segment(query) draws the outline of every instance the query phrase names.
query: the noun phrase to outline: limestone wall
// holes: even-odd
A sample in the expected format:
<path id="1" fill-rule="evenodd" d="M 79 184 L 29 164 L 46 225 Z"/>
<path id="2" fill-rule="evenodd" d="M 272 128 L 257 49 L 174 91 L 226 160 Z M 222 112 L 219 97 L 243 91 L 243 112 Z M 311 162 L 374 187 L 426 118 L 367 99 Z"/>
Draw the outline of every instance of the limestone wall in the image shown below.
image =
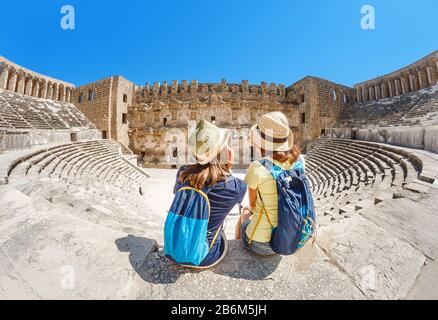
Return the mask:
<path id="1" fill-rule="evenodd" d="M 306 77 L 287 88 L 287 96 L 294 101 L 298 101 L 298 106 L 291 120 L 292 125 L 296 128 L 297 141 L 303 145 L 325 133 L 328 128 L 331 128 L 338 118 L 343 109 L 351 106 L 354 100 L 354 89 L 323 79 L 314 77 Z"/>
<path id="2" fill-rule="evenodd" d="M 424 140 L 425 150 L 433 152 L 438 153 L 438 125 L 434 125 L 436 126 L 430 126 L 426 128 L 425 129 L 425 133 Z"/>
<path id="3" fill-rule="evenodd" d="M 414 126 L 410 127 L 404 126 L 391 127 L 381 128 L 383 127 L 375 128 L 331 128 L 327 130 L 327 136 L 333 138 L 337 138 L 354 139 L 374 142 L 385 143 L 393 145 L 425 150 L 438 153 L 438 125 L 432 126 Z"/>
<path id="4" fill-rule="evenodd" d="M 152 86 L 148 83 L 139 90 L 139 94 L 144 97 L 148 96 L 159 97 L 183 97 L 187 95 L 193 96 L 211 93 L 219 93 L 228 96 L 235 95 L 239 95 L 245 98 L 254 97 L 273 97 L 284 98 L 286 93 L 284 84 L 269 83 L 263 82 L 259 85 L 249 84 L 248 80 L 244 80 L 240 83 L 229 83 L 224 79 L 219 83 L 200 83 L 196 80 L 191 80 L 190 83 L 186 80 L 182 80 L 180 84 L 177 80 L 174 80 L 170 83 L 164 81 L 160 83 L 154 82 Z"/>
<path id="5" fill-rule="evenodd" d="M 76 88 L 73 94 L 73 102 L 77 108 L 101 130 L 104 138 L 111 138 L 125 145 L 129 145 L 128 128 L 128 105 L 132 104 L 134 89 L 134 84 L 120 76 L 116 76 L 103 79 L 99 81 Z"/>
<path id="6" fill-rule="evenodd" d="M 111 136 L 115 140 L 127 146 L 129 145 L 129 141 L 128 132 L 129 128 L 128 111 L 128 106 L 132 104 L 134 92 L 134 84 L 120 76 L 116 76 L 118 77 L 114 77 L 113 84 L 113 88 L 111 100 L 112 106 Z"/>
<path id="7" fill-rule="evenodd" d="M 193 81 L 189 84 L 184 80 L 180 85 L 174 80 L 169 87 L 165 81 L 160 86 L 157 82 L 151 87 L 147 85 L 136 90 L 134 100 L 129 109 L 129 132 L 130 148 L 149 166 L 177 166 L 189 162 L 189 156 L 186 143 L 190 126 L 195 126 L 198 120 L 207 119 L 221 127 L 228 128 L 232 131 L 237 165 L 248 161 L 249 147 L 243 141 L 247 138 L 249 129 L 258 119 L 261 115 L 273 111 L 282 111 L 291 121 L 291 127 L 295 126 L 292 119 L 298 119 L 298 112 L 295 105 L 287 99 L 283 85 L 270 84 L 250 85 L 245 80 L 240 84 L 228 84 L 224 81 L 217 84 L 204 84 Z"/>
<path id="8" fill-rule="evenodd" d="M 328 130 L 327 128 L 326 135 L 329 137 L 333 138 L 352 139 L 352 129 L 350 128 L 329 128 Z"/>

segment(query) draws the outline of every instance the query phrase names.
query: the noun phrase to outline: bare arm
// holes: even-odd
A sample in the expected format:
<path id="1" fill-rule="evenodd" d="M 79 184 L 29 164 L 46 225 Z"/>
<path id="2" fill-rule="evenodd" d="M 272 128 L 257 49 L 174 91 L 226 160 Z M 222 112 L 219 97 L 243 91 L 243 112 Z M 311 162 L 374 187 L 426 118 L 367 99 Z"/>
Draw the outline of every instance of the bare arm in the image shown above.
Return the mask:
<path id="1" fill-rule="evenodd" d="M 249 207 L 246 206 L 242 208 L 242 213 L 240 218 L 237 222 L 235 230 L 235 238 L 237 239 L 241 239 L 241 226 L 244 222 L 245 220 L 249 219 L 256 207 L 257 191 L 248 187 L 249 201 Z"/>
<path id="2" fill-rule="evenodd" d="M 249 197 L 249 205 L 251 209 L 255 209 L 256 205 L 257 195 L 257 191 L 255 189 L 249 188 L 248 187 Z"/>

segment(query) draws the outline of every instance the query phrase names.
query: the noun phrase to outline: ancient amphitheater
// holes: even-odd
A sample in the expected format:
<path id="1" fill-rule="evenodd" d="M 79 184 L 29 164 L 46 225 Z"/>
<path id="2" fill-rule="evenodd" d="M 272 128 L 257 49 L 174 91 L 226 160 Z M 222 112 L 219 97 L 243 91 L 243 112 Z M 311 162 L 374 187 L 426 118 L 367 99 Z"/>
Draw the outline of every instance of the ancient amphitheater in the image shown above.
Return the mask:
<path id="1" fill-rule="evenodd" d="M 385 76 L 361 83 L 352 88 L 314 77 L 307 77 L 289 86 L 262 83 L 258 85 L 220 83 L 198 85 L 197 81 L 138 87 L 119 75 L 80 87 L 33 72 L 0 57 L 0 298 L 7 299 L 292 299 L 409 299 L 438 298 L 438 160 L 438 51 L 410 65 Z M 293 256 L 261 259 L 248 254 L 233 237 L 234 224 L 238 216 L 238 208 L 233 209 L 224 226 L 230 241 L 230 252 L 220 265 L 208 271 L 194 271 L 168 264 L 162 253 L 164 219 L 170 202 L 175 169 L 181 157 L 166 134 L 174 129 L 186 129 L 186 121 L 207 118 L 237 132 L 238 141 L 244 139 L 248 128 L 262 113 L 279 109 L 287 114 L 298 141 L 306 151 L 307 169 L 316 203 L 319 229 L 316 243 L 305 247 Z M 242 177 L 245 171 L 242 162 L 237 162 L 235 174 Z M 169 147 L 173 160 L 165 157 Z"/>

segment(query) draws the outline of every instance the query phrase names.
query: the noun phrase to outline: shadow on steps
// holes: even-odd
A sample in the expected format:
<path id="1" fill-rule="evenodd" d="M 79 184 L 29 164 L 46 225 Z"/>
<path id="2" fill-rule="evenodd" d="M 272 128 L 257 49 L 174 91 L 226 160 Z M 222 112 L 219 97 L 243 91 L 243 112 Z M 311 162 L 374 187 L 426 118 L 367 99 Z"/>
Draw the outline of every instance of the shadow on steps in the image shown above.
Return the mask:
<path id="1" fill-rule="evenodd" d="M 210 269 L 202 270 L 187 268 L 174 264 L 164 257 L 164 253 L 162 250 L 158 251 L 157 241 L 151 239 L 130 235 L 126 237 L 118 239 L 115 242 L 118 249 L 123 252 L 129 252 L 129 259 L 133 268 L 144 281 L 154 284 L 171 284 L 176 282 L 181 275 L 188 273 L 212 272 L 216 274 L 238 279 L 255 280 L 264 280 L 270 276 L 277 268 L 282 258 L 278 255 L 269 257 L 260 257 L 252 254 L 245 250 L 241 242 L 237 240 L 229 240 L 229 250 L 227 255 L 220 264 Z"/>

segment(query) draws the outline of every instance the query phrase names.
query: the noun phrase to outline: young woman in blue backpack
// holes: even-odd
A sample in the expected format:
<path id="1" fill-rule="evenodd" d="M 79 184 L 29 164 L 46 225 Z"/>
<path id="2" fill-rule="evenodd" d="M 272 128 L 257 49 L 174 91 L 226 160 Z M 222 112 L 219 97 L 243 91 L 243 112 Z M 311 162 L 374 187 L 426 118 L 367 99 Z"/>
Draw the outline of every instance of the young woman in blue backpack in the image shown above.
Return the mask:
<path id="1" fill-rule="evenodd" d="M 227 241 L 222 227 L 225 219 L 234 206 L 243 200 L 247 187 L 245 182 L 233 176 L 231 170 L 233 159 L 233 154 L 230 144 L 230 131 L 219 127 L 203 119 L 197 124 L 196 131 L 189 137 L 189 149 L 197 163 L 183 167 L 178 171 L 174 188 L 175 198 L 168 215 L 164 229 L 165 239 L 165 255 L 174 262 L 185 266 L 199 268 L 208 268 L 218 264 L 223 259 L 227 252 Z"/>
<path id="2" fill-rule="evenodd" d="M 249 198 L 249 206 L 243 208 L 241 217 L 236 226 L 236 239 L 242 239 L 245 246 L 248 250 L 258 255 L 273 255 L 277 253 L 284 255 L 292 254 L 303 245 L 308 239 L 312 237 L 315 230 L 315 217 L 312 198 L 309 185 L 304 172 L 304 159 L 300 154 L 300 150 L 294 143 L 294 138 L 287 118 L 282 112 L 272 112 L 262 116 L 256 125 L 251 128 L 250 139 L 254 151 L 261 159 L 252 163 L 248 169 L 245 180 L 248 186 Z"/>

